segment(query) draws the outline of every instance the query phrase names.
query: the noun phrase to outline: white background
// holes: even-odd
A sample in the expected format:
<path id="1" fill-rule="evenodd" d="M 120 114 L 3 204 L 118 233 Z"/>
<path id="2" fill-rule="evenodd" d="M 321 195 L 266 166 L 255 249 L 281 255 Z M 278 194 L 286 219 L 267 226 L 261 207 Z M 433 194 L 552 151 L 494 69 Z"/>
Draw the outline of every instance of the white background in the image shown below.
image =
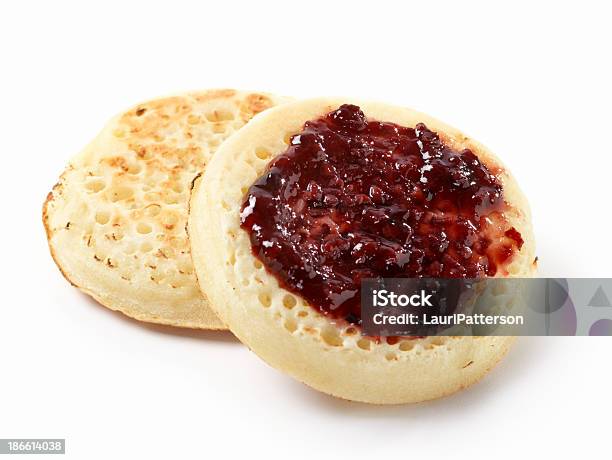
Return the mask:
<path id="1" fill-rule="evenodd" d="M 495 458 L 610 454 L 612 340 L 608 338 L 523 338 L 499 367 L 480 384 L 451 398 L 414 406 L 374 407 L 337 400 L 318 393 L 269 368 L 228 333 L 186 331 L 143 325 L 102 308 L 64 282 L 48 253 L 40 216 L 42 202 L 68 159 L 85 145 L 113 114 L 142 100 L 184 90 L 223 87 L 262 90 L 293 96 L 349 95 L 411 106 L 455 125 L 492 148 L 513 171 L 531 201 L 542 276 L 612 276 L 610 237 L 612 84 L 610 12 L 603 3 L 485 2 L 481 4 L 416 2 L 279 2 L 274 5 L 258 0 L 247 2 L 140 4 L 106 1 L 97 3 L 17 2 L 0 6 L 1 253 L 0 348 L 0 437 L 67 437 L 68 458 L 220 458 L 225 455 L 268 458 L 408 458 L 412 457 Z"/>

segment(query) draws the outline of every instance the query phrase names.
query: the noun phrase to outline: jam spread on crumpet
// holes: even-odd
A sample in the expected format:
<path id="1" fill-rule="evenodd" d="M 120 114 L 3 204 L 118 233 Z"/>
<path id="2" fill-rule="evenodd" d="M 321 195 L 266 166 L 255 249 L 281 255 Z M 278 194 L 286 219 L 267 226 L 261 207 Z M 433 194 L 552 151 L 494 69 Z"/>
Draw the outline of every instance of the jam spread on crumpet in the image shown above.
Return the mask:
<path id="1" fill-rule="evenodd" d="M 498 168 L 488 167 L 469 149 L 455 150 L 423 124 L 410 128 L 387 122 L 368 120 L 356 105 L 343 105 L 319 119 L 306 122 L 301 132 L 293 136 L 286 151 L 272 160 L 265 172 L 248 190 L 241 211 L 241 227 L 249 233 L 253 253 L 284 288 L 302 297 L 314 308 L 330 317 L 358 325 L 360 321 L 360 280 L 364 278 L 393 277 L 474 278 L 496 275 L 523 245 L 522 235 L 504 219 L 505 202 Z"/>

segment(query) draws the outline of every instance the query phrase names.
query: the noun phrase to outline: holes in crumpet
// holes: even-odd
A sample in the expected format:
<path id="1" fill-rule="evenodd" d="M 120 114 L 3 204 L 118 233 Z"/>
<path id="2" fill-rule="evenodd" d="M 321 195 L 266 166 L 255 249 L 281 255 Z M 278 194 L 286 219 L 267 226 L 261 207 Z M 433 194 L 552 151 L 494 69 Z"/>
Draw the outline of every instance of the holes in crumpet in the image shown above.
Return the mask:
<path id="1" fill-rule="evenodd" d="M 388 361 L 394 361 L 398 359 L 397 355 L 395 353 L 391 352 L 390 352 L 385 355 L 385 359 Z"/>
<path id="2" fill-rule="evenodd" d="M 164 203 L 169 204 L 176 204 L 179 202 L 179 198 L 177 195 L 173 195 L 168 193 L 163 198 Z"/>
<path id="3" fill-rule="evenodd" d="M 200 117 L 196 115 L 192 114 L 190 114 L 187 119 L 187 122 L 192 125 L 198 124 L 200 121 Z"/>
<path id="4" fill-rule="evenodd" d="M 223 110 L 219 110 L 221 111 L 217 111 L 217 115 L 220 121 L 230 121 L 234 119 L 234 115 L 232 112 Z"/>
<path id="5" fill-rule="evenodd" d="M 152 229 L 151 225 L 148 224 L 143 222 L 139 222 L 136 229 L 138 233 L 143 234 L 147 234 L 151 232 L 153 230 Z"/>
<path id="6" fill-rule="evenodd" d="M 271 156 L 270 152 L 264 148 L 260 147 L 258 147 L 257 149 L 256 147 L 255 153 L 258 158 L 264 160 L 269 159 Z"/>
<path id="7" fill-rule="evenodd" d="M 411 350 L 414 348 L 414 344 L 410 341 L 405 340 L 401 342 L 400 341 L 399 348 L 400 350 L 406 352 Z"/>
<path id="8" fill-rule="evenodd" d="M 94 259 L 100 262 L 105 260 L 107 257 L 107 255 L 103 248 L 97 248 L 94 255 Z"/>
<path id="9" fill-rule="evenodd" d="M 259 260 L 255 259 L 253 263 L 254 268 L 258 270 L 263 268 L 263 265 Z"/>
<path id="10" fill-rule="evenodd" d="M 177 224 L 179 219 L 177 215 L 173 213 L 166 213 L 162 218 L 162 224 L 167 227 L 171 227 Z"/>
<path id="11" fill-rule="evenodd" d="M 371 347 L 371 341 L 367 339 L 361 339 L 357 341 L 357 346 L 360 348 L 364 350 L 369 351 Z"/>
<path id="12" fill-rule="evenodd" d="M 228 111 L 222 110 L 214 110 L 206 114 L 206 119 L 211 122 L 227 121 L 235 119 L 233 113 Z"/>
<path id="13" fill-rule="evenodd" d="M 175 251 L 172 247 L 168 246 L 167 246 L 160 248 L 158 251 L 158 255 L 166 259 L 173 259 L 175 256 Z"/>
<path id="14" fill-rule="evenodd" d="M 267 293 L 261 293 L 258 295 L 258 299 L 260 303 L 263 307 L 268 308 L 271 306 L 271 298 L 269 294 Z"/>
<path id="15" fill-rule="evenodd" d="M 140 250 L 145 253 L 151 251 L 153 247 L 152 248 L 152 244 L 148 242 L 145 242 L 141 244 Z"/>
<path id="16" fill-rule="evenodd" d="M 327 327 L 321 331 L 321 337 L 325 343 L 331 346 L 337 347 L 343 345 L 343 341 L 335 327 Z"/>
<path id="17" fill-rule="evenodd" d="M 119 241 L 123 239 L 124 238 L 124 234 L 122 230 L 118 228 L 117 228 L 115 229 L 114 229 L 110 236 L 111 239 L 115 241 Z"/>
<path id="18" fill-rule="evenodd" d="M 183 274 L 188 275 L 193 273 L 193 266 L 190 258 L 185 258 L 184 259 L 180 259 L 177 263 L 177 268 L 179 272 Z"/>
<path id="19" fill-rule="evenodd" d="M 222 123 L 214 123 L 212 127 L 213 132 L 216 133 L 224 133 L 226 129 L 226 125 Z"/>
<path id="20" fill-rule="evenodd" d="M 288 294 L 283 297 L 283 306 L 288 309 L 292 309 L 296 306 L 297 302 L 294 296 Z"/>
<path id="21" fill-rule="evenodd" d="M 161 206 L 157 204 L 150 204 L 152 205 L 148 205 L 145 209 L 146 213 L 146 215 L 150 217 L 154 217 L 158 215 L 159 214 L 161 210 Z"/>
<path id="22" fill-rule="evenodd" d="M 185 286 L 186 286 L 187 282 L 185 278 L 181 276 L 177 275 L 171 275 L 167 277 L 165 281 L 173 288 L 181 288 Z"/>
<path id="23" fill-rule="evenodd" d="M 130 188 L 125 186 L 115 186 L 109 190 L 109 197 L 112 202 L 116 202 L 118 201 L 130 199 L 133 195 L 134 191 Z"/>
<path id="24" fill-rule="evenodd" d="M 140 173 L 142 169 L 140 165 L 136 164 L 133 164 L 128 167 L 128 173 L 131 174 L 135 175 Z"/>
<path id="25" fill-rule="evenodd" d="M 104 189 L 106 185 L 104 181 L 102 180 L 94 180 L 87 182 L 86 187 L 90 192 L 95 193 L 96 193 Z"/>
<path id="26" fill-rule="evenodd" d="M 295 332 L 297 328 L 297 324 L 296 321 L 290 318 L 289 318 L 285 320 L 284 325 L 285 329 L 291 333 Z"/>
<path id="27" fill-rule="evenodd" d="M 110 219 L 110 215 L 108 212 L 104 211 L 100 211 L 96 213 L 95 218 L 96 222 L 101 225 L 104 225 L 108 223 Z"/>
<path id="28" fill-rule="evenodd" d="M 144 196 L 144 197 L 147 201 L 151 201 L 156 202 L 161 200 L 161 196 L 159 193 L 155 192 L 147 192 Z"/>

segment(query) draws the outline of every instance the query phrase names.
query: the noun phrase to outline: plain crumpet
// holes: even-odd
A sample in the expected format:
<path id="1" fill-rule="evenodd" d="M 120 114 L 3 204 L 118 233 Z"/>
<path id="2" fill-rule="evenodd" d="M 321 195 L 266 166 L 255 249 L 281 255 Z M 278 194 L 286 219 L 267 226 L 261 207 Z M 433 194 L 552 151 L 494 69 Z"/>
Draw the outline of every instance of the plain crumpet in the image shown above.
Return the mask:
<path id="1" fill-rule="evenodd" d="M 255 115 L 283 101 L 273 95 L 229 90 L 211 90 L 152 100 L 138 105 L 112 119 L 95 139 L 81 153 L 74 157 L 47 198 L 43 211 L 43 220 L 52 256 L 66 279 L 105 306 L 141 321 L 202 329 L 225 329 L 198 288 L 190 256 L 190 247 L 185 227 L 187 218 L 189 189 L 193 178 L 204 169 L 221 143 L 244 125 Z"/>

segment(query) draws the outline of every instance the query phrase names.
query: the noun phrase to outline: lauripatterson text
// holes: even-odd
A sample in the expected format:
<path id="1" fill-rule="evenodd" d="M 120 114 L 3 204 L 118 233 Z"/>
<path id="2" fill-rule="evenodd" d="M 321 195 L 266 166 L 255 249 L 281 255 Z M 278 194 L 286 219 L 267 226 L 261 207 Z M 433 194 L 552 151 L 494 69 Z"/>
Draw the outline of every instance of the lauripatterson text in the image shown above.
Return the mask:
<path id="1" fill-rule="evenodd" d="M 502 315 L 468 314 L 459 313 L 448 315 L 430 315 L 426 314 L 420 315 L 412 313 L 399 314 L 395 315 L 388 315 L 384 313 L 376 313 L 373 317 L 373 323 L 377 325 L 443 325 L 447 326 L 462 325 L 524 325 L 524 317 L 521 315 Z"/>

